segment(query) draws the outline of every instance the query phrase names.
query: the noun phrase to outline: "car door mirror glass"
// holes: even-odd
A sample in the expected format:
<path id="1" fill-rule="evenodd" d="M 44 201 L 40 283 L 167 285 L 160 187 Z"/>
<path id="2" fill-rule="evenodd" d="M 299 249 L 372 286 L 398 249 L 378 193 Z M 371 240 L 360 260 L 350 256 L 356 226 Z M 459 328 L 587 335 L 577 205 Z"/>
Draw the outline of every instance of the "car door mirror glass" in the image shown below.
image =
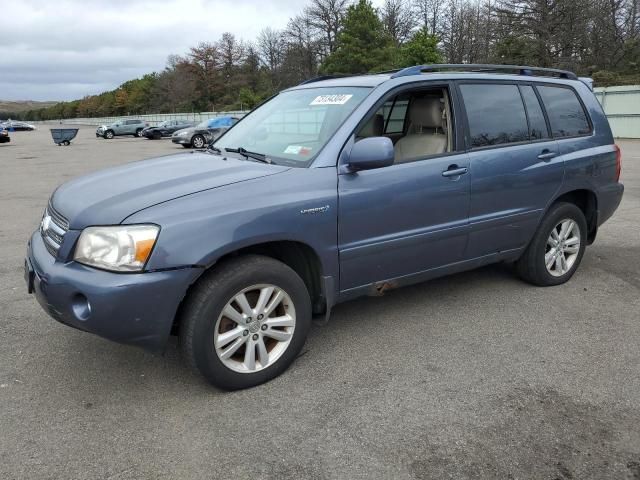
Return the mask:
<path id="1" fill-rule="evenodd" d="M 353 146 L 350 152 L 346 163 L 351 171 L 366 170 L 380 168 L 392 165 L 394 162 L 394 146 L 392 141 L 386 137 L 369 137 L 357 141 Z"/>

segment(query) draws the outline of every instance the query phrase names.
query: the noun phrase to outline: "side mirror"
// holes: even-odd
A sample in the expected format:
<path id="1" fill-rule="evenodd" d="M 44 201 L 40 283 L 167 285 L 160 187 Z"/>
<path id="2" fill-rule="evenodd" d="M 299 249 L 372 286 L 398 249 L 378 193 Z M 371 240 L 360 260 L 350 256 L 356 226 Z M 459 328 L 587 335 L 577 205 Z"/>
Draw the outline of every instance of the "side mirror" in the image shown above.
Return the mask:
<path id="1" fill-rule="evenodd" d="M 392 141 L 386 137 L 368 137 L 355 142 L 348 156 L 347 164 L 351 171 L 366 170 L 380 168 L 393 165 L 394 161 L 394 147 Z"/>

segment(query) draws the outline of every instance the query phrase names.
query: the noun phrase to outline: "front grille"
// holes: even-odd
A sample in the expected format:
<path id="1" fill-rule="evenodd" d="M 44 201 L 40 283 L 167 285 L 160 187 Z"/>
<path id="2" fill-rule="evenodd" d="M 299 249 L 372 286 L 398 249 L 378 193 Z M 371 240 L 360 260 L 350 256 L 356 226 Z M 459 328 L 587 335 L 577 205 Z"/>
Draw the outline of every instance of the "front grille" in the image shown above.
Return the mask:
<path id="1" fill-rule="evenodd" d="M 41 224 L 40 230 L 46 249 L 52 256 L 56 257 L 65 235 L 69 228 L 69 223 L 67 219 L 53 208 L 53 207 L 50 201 L 45 210 Z"/>

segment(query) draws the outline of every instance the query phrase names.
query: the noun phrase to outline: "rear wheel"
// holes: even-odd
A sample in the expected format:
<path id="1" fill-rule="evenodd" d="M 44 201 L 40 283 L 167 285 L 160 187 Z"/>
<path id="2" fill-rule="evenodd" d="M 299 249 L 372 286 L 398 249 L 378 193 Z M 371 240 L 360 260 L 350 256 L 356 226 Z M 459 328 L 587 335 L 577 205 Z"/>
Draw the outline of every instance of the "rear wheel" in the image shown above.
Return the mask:
<path id="1" fill-rule="evenodd" d="M 191 143 L 194 148 L 203 148 L 205 144 L 205 140 L 203 136 L 201 135 L 195 135 L 192 139 Z"/>
<path id="2" fill-rule="evenodd" d="M 527 281 L 539 286 L 550 286 L 562 284 L 569 280 L 577 269 L 583 256 L 586 245 L 587 224 L 583 213 L 576 205 L 569 203 L 559 203 L 552 206 L 543 220 L 526 251 L 516 264 L 519 275 Z"/>
<path id="3" fill-rule="evenodd" d="M 253 255 L 230 260 L 200 281 L 192 295 L 187 301 L 181 323 L 180 338 L 183 353 L 189 363 L 211 383 L 221 388 L 231 390 L 251 387 L 265 382 L 279 375 L 292 363 L 303 346 L 311 324 L 311 308 L 309 294 L 303 281 L 293 270 L 284 264 L 268 257 Z"/>
<path id="4" fill-rule="evenodd" d="M 142 137 L 142 130 L 144 130 L 140 128 L 138 129 L 137 129 L 135 134 L 134 136 L 138 137 Z"/>
<path id="5" fill-rule="evenodd" d="M 104 134 L 104 138 L 107 139 L 113 139 L 114 135 L 114 132 L 111 130 L 107 130 Z"/>

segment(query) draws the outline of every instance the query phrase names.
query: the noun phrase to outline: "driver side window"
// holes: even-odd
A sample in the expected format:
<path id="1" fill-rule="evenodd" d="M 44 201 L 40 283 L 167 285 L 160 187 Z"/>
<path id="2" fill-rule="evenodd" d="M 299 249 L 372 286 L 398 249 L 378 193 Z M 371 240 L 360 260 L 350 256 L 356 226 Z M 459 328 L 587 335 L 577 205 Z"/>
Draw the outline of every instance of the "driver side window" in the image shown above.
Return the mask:
<path id="1" fill-rule="evenodd" d="M 384 104 L 372 115 L 368 119 L 356 134 L 356 141 L 366 137 L 385 136 L 393 141 L 395 153 L 394 164 L 416 161 L 432 156 L 452 151 L 452 145 L 453 139 L 450 119 L 451 115 L 450 97 L 446 88 L 432 88 L 403 92 L 386 100 Z"/>

